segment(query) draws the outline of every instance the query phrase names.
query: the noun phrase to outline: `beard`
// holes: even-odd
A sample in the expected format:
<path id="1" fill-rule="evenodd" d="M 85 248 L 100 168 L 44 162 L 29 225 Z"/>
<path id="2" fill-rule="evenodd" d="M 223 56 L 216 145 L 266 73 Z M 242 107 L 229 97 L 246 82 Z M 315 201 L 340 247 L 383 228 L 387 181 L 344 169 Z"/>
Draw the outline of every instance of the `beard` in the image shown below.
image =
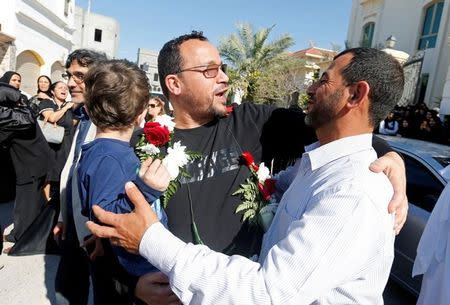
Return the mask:
<path id="1" fill-rule="evenodd" d="M 333 93 L 328 98 L 324 100 L 319 103 L 314 103 L 312 108 L 305 117 L 305 121 L 306 125 L 310 126 L 316 130 L 317 129 L 328 123 L 334 119 L 336 115 L 336 106 L 341 98 L 343 94 L 343 90 L 341 89 Z"/>

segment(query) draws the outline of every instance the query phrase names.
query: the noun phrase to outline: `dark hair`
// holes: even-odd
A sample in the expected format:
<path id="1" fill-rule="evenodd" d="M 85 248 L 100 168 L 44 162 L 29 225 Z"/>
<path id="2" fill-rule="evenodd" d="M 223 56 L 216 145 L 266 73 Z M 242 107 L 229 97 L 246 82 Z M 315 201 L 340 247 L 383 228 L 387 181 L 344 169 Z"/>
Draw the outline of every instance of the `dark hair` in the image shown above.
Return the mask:
<path id="1" fill-rule="evenodd" d="M 80 66 L 87 67 L 94 63 L 101 61 L 107 60 L 107 55 L 103 52 L 98 52 L 93 50 L 85 49 L 78 49 L 69 54 L 65 64 L 65 68 L 68 69 L 70 66 L 72 62 L 76 60 Z"/>
<path id="2" fill-rule="evenodd" d="M 85 105 L 92 121 L 98 128 L 103 129 L 121 130 L 132 125 L 134 121 L 144 110 L 147 106 L 150 95 L 150 86 L 145 72 L 140 69 L 137 65 L 127 60 L 108 60 L 95 65 L 86 73 L 84 82 L 85 84 Z"/>
<path id="3" fill-rule="evenodd" d="M 0 82 L 2 82 L 8 84 L 9 84 L 10 81 L 13 75 L 18 75 L 21 79 L 21 75 L 18 73 L 14 71 L 6 71 L 2 77 L 0 78 Z"/>
<path id="4" fill-rule="evenodd" d="M 54 91 L 55 88 L 58 83 L 62 83 L 68 85 L 63 81 L 57 81 L 55 82 L 50 85 L 50 89 L 49 89 L 50 91 Z"/>
<path id="5" fill-rule="evenodd" d="M 370 85 L 369 98 L 370 102 L 369 109 L 369 122 L 371 126 L 377 126 L 395 106 L 401 97 L 403 92 L 404 84 L 404 76 L 403 69 L 399 62 L 393 57 L 385 52 L 371 48 L 352 48 L 344 51 L 338 54 L 334 59 L 349 53 L 353 55 L 349 64 L 343 69 L 342 74 L 344 79 L 347 84 L 352 84 L 361 81 L 365 81 Z"/>
<path id="6" fill-rule="evenodd" d="M 49 77 L 46 75 L 40 75 L 37 79 L 37 93 L 43 92 L 44 93 L 51 97 L 52 95 L 50 91 L 50 86 L 52 85 L 52 81 L 51 81 L 50 77 Z M 39 85 L 39 80 L 42 78 L 46 78 L 48 80 L 49 84 L 49 89 L 46 91 L 44 91 L 40 90 Z"/>
<path id="7" fill-rule="evenodd" d="M 160 79 L 160 84 L 163 92 L 166 97 L 169 98 L 169 92 L 167 87 L 165 83 L 165 79 L 168 75 L 178 73 L 181 69 L 182 64 L 183 60 L 181 56 L 179 48 L 182 43 L 189 40 L 196 39 L 202 41 L 208 41 L 201 31 L 192 31 L 190 34 L 186 34 L 173 39 L 164 44 L 162 48 L 159 53 L 158 60 L 158 71 Z"/>

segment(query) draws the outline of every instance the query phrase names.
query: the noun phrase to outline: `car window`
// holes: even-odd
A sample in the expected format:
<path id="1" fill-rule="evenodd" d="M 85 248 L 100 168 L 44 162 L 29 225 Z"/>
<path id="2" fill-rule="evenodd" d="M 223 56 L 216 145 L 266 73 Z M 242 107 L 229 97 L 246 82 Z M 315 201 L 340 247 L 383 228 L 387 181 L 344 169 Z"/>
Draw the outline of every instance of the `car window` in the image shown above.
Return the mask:
<path id="1" fill-rule="evenodd" d="M 430 212 L 431 212 L 444 187 L 441 183 L 428 168 L 418 161 L 407 155 L 403 155 L 405 160 L 407 183 L 407 194 L 409 202 L 414 204 Z"/>

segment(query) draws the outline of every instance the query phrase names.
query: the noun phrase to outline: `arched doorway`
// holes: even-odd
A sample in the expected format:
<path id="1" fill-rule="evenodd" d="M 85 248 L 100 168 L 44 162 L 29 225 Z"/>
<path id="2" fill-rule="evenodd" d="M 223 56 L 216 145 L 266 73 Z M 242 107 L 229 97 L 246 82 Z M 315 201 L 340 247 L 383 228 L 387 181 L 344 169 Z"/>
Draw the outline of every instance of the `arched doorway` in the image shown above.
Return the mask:
<path id="1" fill-rule="evenodd" d="M 52 82 L 61 81 L 63 80 L 62 75 L 64 72 L 64 66 L 58 61 L 57 61 L 53 63 L 51 67 L 51 78 Z"/>
<path id="2" fill-rule="evenodd" d="M 16 72 L 22 75 L 22 79 L 21 90 L 31 95 L 36 94 L 37 88 L 37 79 L 40 73 L 40 66 L 42 66 L 44 62 L 41 56 L 37 53 L 33 51 L 29 50 L 25 50 L 18 55 L 16 59 Z"/>

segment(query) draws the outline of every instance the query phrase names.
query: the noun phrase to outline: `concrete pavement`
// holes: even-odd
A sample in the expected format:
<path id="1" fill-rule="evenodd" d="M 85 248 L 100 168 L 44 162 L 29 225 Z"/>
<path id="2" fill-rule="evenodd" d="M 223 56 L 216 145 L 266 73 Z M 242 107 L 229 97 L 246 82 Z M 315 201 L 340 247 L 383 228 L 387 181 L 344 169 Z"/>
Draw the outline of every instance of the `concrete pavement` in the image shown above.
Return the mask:
<path id="1" fill-rule="evenodd" d="M 0 256 L 0 264 L 5 265 L 0 271 L 0 305 L 39 305 L 56 304 L 55 299 L 55 277 L 59 261 L 59 256 L 51 255 L 13 256 L 8 256 L 2 253 Z M 0 221 L 7 234 L 12 228 L 12 216 L 13 202 L 7 203 L 0 203 Z M 3 243 L 3 248 L 11 247 L 12 243 Z"/>

